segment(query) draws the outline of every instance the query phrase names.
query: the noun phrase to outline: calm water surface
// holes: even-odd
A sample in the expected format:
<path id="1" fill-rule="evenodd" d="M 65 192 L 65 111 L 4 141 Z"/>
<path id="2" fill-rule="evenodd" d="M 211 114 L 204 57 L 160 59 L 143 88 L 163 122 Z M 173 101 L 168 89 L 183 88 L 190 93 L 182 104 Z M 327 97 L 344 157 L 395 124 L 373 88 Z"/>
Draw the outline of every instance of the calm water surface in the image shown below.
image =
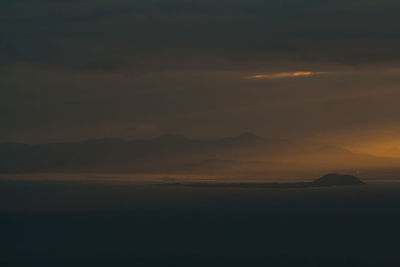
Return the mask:
<path id="1" fill-rule="evenodd" d="M 0 266 L 400 266 L 400 183 L 371 183 L 365 186 L 298 189 L 236 188 L 195 188 L 122 183 L 102 183 L 83 181 L 27 181 L 2 179 L 0 183 Z"/>

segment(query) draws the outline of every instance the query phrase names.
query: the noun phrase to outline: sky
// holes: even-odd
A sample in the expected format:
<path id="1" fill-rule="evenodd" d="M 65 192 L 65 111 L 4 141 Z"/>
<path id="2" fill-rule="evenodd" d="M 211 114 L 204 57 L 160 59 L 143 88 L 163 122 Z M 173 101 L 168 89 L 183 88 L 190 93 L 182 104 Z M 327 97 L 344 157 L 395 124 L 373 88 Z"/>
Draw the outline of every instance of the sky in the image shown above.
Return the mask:
<path id="1" fill-rule="evenodd" d="M 2 0 L 0 7 L 0 142 L 13 141 L 31 143 L 73 141 L 91 138 L 118 137 L 127 139 L 150 138 L 166 133 L 183 135 L 193 138 L 206 138 L 237 135 L 242 132 L 254 132 L 260 136 L 316 140 L 338 144 L 371 154 L 387 156 L 400 156 L 400 85 L 400 2 L 396 0 L 323 0 L 221 0 L 217 1 L 205 0 L 68 0 Z"/>

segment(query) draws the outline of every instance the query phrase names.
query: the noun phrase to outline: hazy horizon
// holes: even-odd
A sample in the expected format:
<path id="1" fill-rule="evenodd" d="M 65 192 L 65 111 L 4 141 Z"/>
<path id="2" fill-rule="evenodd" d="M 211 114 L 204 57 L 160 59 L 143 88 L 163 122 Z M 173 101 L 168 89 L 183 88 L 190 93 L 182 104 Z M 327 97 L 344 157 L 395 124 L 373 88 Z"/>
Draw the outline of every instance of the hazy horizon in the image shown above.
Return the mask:
<path id="1" fill-rule="evenodd" d="M 400 157 L 400 125 L 398 121 L 400 91 L 399 16 L 395 11 L 400 7 L 397 1 L 295 1 L 191 1 L 171 0 L 165 3 L 145 0 L 131 1 L 43 1 L 37 4 L 24 0 L 17 3 L 6 0 L 0 13 L 3 24 L 1 30 L 7 39 L 0 43 L 0 104 L 2 108 L 0 142 L 44 143 L 74 141 L 96 138 L 112 137 L 128 139 L 153 138 L 164 133 L 179 134 L 195 139 L 231 136 L 241 132 L 254 132 L 261 136 L 324 142 L 368 154 L 391 157 Z"/>
<path id="2" fill-rule="evenodd" d="M 15 267 L 127 267 L 249 267 L 254 266 L 311 267 L 400 267 L 400 85 L 400 0 L 0 0 L 0 166 L 0 266 Z"/>
<path id="3" fill-rule="evenodd" d="M 391 181 L 397 180 L 400 174 L 400 158 L 368 154 L 327 143 L 306 141 L 299 141 L 275 138 L 264 138 L 251 133 L 243 133 L 239 135 L 214 139 L 191 139 L 178 135 L 162 135 L 155 138 L 126 140 L 113 138 L 84 140 L 76 142 L 38 144 L 0 143 L 0 172 L 3 177 L 19 177 L 18 174 L 23 174 L 23 178 L 35 177 L 40 180 L 40 173 L 45 177 L 63 177 L 67 180 L 86 179 L 90 181 L 95 175 L 101 180 L 119 181 L 146 182 L 180 181 L 205 181 L 238 182 L 311 180 L 328 173 L 337 173 L 352 174 L 364 179 L 382 181 L 386 180 Z"/>

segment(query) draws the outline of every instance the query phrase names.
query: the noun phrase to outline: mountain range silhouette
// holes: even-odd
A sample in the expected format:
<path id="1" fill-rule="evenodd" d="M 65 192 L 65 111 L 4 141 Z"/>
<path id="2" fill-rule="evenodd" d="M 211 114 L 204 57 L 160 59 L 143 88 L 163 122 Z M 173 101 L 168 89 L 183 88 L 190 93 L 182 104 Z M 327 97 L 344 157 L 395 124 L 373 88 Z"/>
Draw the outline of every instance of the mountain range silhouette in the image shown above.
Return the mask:
<path id="1" fill-rule="evenodd" d="M 398 166 L 400 160 L 376 157 L 355 153 L 339 147 L 325 146 L 320 146 L 313 144 L 301 144 L 288 140 L 269 138 L 263 138 L 251 133 L 244 133 L 238 136 L 215 139 L 203 140 L 190 139 L 179 135 L 165 135 L 152 139 L 133 140 L 129 141 L 116 138 L 94 139 L 75 142 L 40 144 L 0 143 L 0 173 L 65 172 L 105 172 L 122 173 L 177 172 L 190 173 L 194 172 L 205 173 L 235 173 L 256 170 L 264 171 L 269 168 L 285 168 L 292 166 L 296 168 L 309 167 L 337 170 L 362 166 Z"/>

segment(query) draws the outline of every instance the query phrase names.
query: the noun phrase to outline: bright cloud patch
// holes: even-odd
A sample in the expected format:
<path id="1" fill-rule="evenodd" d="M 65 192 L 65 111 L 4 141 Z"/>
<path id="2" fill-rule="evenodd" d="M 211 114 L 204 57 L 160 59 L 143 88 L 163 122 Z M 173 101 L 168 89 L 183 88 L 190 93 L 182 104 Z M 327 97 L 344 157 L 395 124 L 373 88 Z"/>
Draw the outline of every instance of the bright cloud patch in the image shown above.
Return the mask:
<path id="1" fill-rule="evenodd" d="M 259 74 L 247 76 L 244 78 L 251 79 L 280 79 L 284 78 L 301 77 L 317 75 L 324 74 L 324 72 L 303 72 L 298 71 L 300 72 L 289 72 L 275 73 Z"/>

